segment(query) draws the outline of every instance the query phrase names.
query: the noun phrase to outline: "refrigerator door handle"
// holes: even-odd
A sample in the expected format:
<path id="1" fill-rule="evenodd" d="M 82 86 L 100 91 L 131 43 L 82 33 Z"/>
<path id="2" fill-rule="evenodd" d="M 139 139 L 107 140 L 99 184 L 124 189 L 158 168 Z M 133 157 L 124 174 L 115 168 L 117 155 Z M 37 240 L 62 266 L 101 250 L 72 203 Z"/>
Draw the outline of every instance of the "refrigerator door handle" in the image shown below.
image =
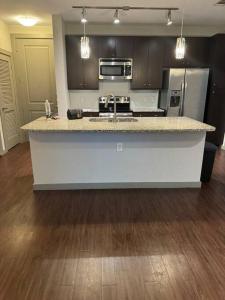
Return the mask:
<path id="1" fill-rule="evenodd" d="M 182 81 L 181 88 L 181 97 L 180 112 L 180 116 L 183 116 L 184 112 L 184 99 L 185 85 L 187 85 L 183 82 Z"/>

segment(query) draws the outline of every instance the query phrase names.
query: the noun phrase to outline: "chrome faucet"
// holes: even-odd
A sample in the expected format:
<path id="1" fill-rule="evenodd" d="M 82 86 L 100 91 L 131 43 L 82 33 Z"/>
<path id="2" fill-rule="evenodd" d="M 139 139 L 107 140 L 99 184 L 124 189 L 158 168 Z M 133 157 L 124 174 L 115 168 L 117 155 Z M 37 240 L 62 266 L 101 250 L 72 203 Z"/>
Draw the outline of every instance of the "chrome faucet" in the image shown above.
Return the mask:
<path id="1" fill-rule="evenodd" d="M 114 104 L 114 111 L 113 118 L 113 122 L 117 122 L 117 108 L 116 110 L 117 107 L 116 98 L 113 94 Z"/>
<path id="2" fill-rule="evenodd" d="M 110 99 L 113 99 L 114 103 L 114 110 L 113 117 L 112 121 L 115 122 L 117 122 L 117 109 L 116 109 L 117 107 L 116 98 L 115 96 L 111 94 L 112 95 L 107 95 L 105 103 L 104 107 L 105 106 L 106 109 L 108 106 L 108 102 L 109 104 Z"/>
<path id="3" fill-rule="evenodd" d="M 112 96 L 113 95 L 108 95 L 107 94 L 105 103 L 104 107 L 107 108 L 108 106 L 108 104 Z"/>

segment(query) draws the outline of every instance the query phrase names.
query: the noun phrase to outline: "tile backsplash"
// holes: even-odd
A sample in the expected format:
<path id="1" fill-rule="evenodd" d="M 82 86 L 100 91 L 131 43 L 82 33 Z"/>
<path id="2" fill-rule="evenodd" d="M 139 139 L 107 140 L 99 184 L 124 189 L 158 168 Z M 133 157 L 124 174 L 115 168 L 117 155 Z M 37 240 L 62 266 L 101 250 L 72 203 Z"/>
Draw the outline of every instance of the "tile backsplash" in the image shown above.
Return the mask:
<path id="1" fill-rule="evenodd" d="M 130 89 L 130 82 L 126 81 L 115 82 L 105 81 L 100 81 L 99 86 L 99 90 L 84 91 L 80 90 L 69 91 L 70 103 L 70 107 L 76 109 L 89 109 L 98 110 L 98 98 L 101 96 L 111 94 L 122 96 L 130 96 L 131 100 L 131 109 L 135 111 L 141 110 L 146 111 L 150 111 L 158 108 L 158 102 L 159 90 L 141 90 L 135 91 Z"/>

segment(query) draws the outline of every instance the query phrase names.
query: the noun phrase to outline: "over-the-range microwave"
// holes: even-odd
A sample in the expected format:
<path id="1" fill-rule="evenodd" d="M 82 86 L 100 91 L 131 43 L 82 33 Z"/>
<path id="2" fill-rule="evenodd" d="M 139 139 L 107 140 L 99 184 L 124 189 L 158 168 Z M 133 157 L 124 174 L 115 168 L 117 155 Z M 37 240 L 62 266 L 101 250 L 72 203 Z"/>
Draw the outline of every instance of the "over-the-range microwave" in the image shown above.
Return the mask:
<path id="1" fill-rule="evenodd" d="M 131 80 L 132 78 L 132 68 L 133 60 L 130 58 L 100 58 L 99 61 L 99 79 L 102 80 Z"/>

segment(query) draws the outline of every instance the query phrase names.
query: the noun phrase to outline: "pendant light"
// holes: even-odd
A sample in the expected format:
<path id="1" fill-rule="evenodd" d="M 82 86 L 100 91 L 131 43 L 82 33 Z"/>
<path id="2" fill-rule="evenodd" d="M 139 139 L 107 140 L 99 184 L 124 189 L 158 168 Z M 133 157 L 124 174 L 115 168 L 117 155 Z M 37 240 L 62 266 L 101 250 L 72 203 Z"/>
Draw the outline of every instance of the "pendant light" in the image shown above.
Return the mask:
<path id="1" fill-rule="evenodd" d="M 186 42 L 184 37 L 183 36 L 183 30 L 184 14 L 182 10 L 182 20 L 181 29 L 181 33 L 180 37 L 177 38 L 175 54 L 176 54 L 176 59 L 184 59 L 186 48 Z"/>
<path id="2" fill-rule="evenodd" d="M 90 52 L 89 39 L 86 35 L 85 28 L 85 23 L 83 23 L 84 25 L 84 33 L 82 38 L 81 36 L 81 58 L 84 59 L 89 59 L 90 57 Z"/>

